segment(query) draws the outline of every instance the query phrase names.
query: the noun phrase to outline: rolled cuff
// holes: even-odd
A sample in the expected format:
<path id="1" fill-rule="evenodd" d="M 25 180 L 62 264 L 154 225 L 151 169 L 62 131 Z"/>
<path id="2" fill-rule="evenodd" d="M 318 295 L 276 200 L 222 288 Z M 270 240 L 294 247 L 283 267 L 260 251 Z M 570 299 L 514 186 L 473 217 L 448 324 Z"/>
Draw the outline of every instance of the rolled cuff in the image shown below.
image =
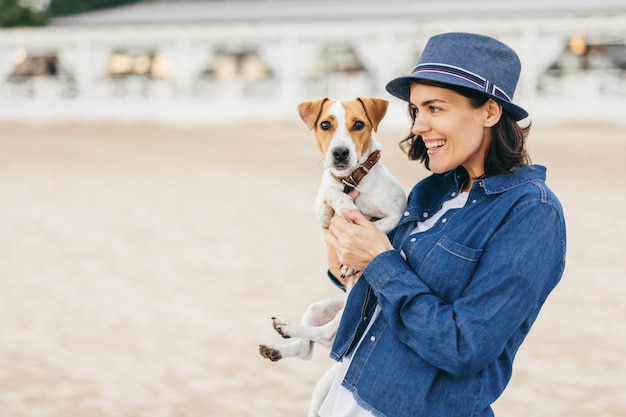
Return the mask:
<path id="1" fill-rule="evenodd" d="M 340 289 L 345 292 L 346 291 L 346 287 L 332 274 L 330 270 L 328 270 L 327 273 L 328 276 L 331 281 L 334 285 Z"/>

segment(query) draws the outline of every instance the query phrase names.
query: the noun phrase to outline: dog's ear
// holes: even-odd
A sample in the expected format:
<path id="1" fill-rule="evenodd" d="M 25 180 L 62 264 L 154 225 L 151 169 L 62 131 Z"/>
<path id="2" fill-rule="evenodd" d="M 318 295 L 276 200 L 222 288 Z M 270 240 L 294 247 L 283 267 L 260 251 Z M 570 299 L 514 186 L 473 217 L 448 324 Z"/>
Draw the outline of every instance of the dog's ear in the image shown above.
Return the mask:
<path id="1" fill-rule="evenodd" d="M 377 131 L 378 125 L 385 115 L 387 110 L 388 105 L 388 101 L 383 99 L 377 98 L 366 98 L 358 97 L 355 99 L 361 103 L 370 122 L 374 131 Z"/>
<path id="2" fill-rule="evenodd" d="M 315 101 L 309 101 L 301 103 L 297 106 L 298 112 L 300 116 L 305 123 L 309 130 L 313 130 L 316 125 L 320 115 L 324 103 L 330 99 L 327 98 L 323 98 Z"/>

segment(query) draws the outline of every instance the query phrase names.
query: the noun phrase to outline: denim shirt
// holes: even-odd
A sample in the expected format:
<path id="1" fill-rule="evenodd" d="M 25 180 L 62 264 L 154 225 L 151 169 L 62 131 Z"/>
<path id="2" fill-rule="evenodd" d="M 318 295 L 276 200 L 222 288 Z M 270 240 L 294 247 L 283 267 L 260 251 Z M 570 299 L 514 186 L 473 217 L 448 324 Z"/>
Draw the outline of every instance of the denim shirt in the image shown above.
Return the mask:
<path id="1" fill-rule="evenodd" d="M 416 221 L 423 221 L 441 208 L 443 202 L 455 196 L 467 175 L 462 168 L 443 174 L 434 174 L 419 182 L 410 193 L 404 217 L 389 235 L 395 249 L 382 253 L 371 261 L 350 293 L 330 356 L 339 361 L 348 353 L 353 353 L 352 362 L 342 385 L 354 393 L 357 403 L 377 416 L 400 417 L 445 417 L 494 416 L 490 405 L 500 396 L 511 376 L 513 359 L 547 297 L 562 275 L 565 262 L 565 224 L 561 204 L 545 183 L 545 167 L 532 164 L 505 175 L 497 175 L 474 181 L 465 207 L 448 211 L 429 231 L 410 235 Z M 350 351 L 359 341 L 377 302 L 382 311 L 355 352 Z"/>

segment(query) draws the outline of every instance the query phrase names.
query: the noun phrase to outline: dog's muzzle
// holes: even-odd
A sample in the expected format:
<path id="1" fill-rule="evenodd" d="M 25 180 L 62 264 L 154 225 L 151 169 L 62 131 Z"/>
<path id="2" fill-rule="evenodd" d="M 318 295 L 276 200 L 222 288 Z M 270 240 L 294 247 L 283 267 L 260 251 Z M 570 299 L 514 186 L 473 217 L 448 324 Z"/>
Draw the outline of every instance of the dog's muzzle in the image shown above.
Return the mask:
<path id="1" fill-rule="evenodd" d="M 333 166 L 337 168 L 343 169 L 348 167 L 348 163 L 350 158 L 350 152 L 349 147 L 339 146 L 332 149 Z"/>

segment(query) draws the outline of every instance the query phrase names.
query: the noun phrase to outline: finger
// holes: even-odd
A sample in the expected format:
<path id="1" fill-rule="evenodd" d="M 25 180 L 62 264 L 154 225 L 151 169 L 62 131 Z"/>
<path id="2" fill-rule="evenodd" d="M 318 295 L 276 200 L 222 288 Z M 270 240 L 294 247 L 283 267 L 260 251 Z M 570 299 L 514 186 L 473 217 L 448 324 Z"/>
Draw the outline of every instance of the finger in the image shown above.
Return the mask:
<path id="1" fill-rule="evenodd" d="M 331 227 L 335 231 L 339 230 L 343 230 L 349 225 L 350 225 L 351 221 L 341 216 L 337 215 L 331 219 L 329 229 L 332 233 Z"/>
<path id="2" fill-rule="evenodd" d="M 359 211 L 357 210 L 347 210 L 343 209 L 342 214 L 345 218 L 358 225 L 364 226 L 367 225 L 371 224 L 371 223 L 368 218 Z"/>

